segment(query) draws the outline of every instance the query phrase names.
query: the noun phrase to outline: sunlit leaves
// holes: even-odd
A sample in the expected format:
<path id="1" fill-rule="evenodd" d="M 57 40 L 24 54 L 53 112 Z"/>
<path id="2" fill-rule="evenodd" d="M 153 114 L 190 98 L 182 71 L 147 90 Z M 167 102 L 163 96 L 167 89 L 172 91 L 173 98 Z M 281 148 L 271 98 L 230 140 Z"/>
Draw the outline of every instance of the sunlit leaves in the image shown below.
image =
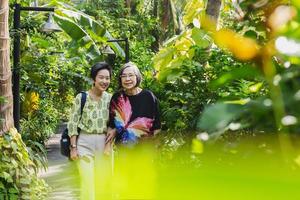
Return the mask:
<path id="1" fill-rule="evenodd" d="M 168 65 L 168 63 L 172 60 L 174 51 L 176 50 L 171 47 L 167 47 L 169 48 L 165 48 L 161 50 L 157 53 L 153 59 L 155 69 L 159 71 L 160 71 L 160 69 Z"/>
<path id="2" fill-rule="evenodd" d="M 245 98 L 247 99 L 241 99 L 229 101 L 226 101 L 223 103 L 230 104 L 244 105 L 247 104 L 250 100 L 250 98 Z"/>
<path id="3" fill-rule="evenodd" d="M 173 59 L 169 64 L 168 62 L 168 66 L 163 68 L 158 74 L 158 78 L 159 80 L 164 82 L 167 81 L 172 81 L 176 79 L 182 75 L 183 75 L 183 71 L 180 69 L 183 62 L 184 61 L 180 58 L 175 58 L 177 59 Z"/>
<path id="4" fill-rule="evenodd" d="M 200 14 L 203 10 L 205 6 L 205 4 L 204 0 L 190 0 L 186 5 L 184 9 L 184 14 L 183 21 L 185 25 L 187 25 L 193 22 L 194 19 L 200 19 Z"/>
<path id="5" fill-rule="evenodd" d="M 39 108 L 39 103 L 40 99 L 39 98 L 39 94 L 36 92 L 32 91 L 25 93 L 25 99 L 22 105 L 23 112 L 27 115 L 29 115 L 38 110 Z"/>
<path id="6" fill-rule="evenodd" d="M 153 59 L 154 64 L 155 68 L 158 72 L 158 78 L 162 81 L 173 80 L 177 78 L 184 73 L 180 71 L 182 63 L 186 60 L 192 60 L 195 54 L 195 49 L 191 47 L 196 46 L 200 48 L 207 48 L 211 44 L 209 36 L 202 30 L 197 28 L 193 28 L 182 33 L 177 39 L 170 42 L 167 47 L 161 49 L 158 53 Z M 169 76 L 168 73 L 172 73 Z"/>
<path id="7" fill-rule="evenodd" d="M 257 92 L 262 88 L 263 84 L 262 82 L 259 82 L 255 84 L 250 86 L 249 89 L 250 92 L 255 93 Z"/>
<path id="8" fill-rule="evenodd" d="M 189 39 L 191 38 L 189 37 L 182 37 L 181 39 L 176 41 L 174 46 L 177 51 L 178 53 L 179 51 L 182 55 L 186 54 L 186 53 L 193 44 L 193 41 Z"/>
<path id="9" fill-rule="evenodd" d="M 210 46 L 212 42 L 210 40 L 209 36 L 202 30 L 197 28 L 193 28 L 192 31 L 192 38 L 197 46 L 201 48 L 205 48 L 204 49 Z"/>

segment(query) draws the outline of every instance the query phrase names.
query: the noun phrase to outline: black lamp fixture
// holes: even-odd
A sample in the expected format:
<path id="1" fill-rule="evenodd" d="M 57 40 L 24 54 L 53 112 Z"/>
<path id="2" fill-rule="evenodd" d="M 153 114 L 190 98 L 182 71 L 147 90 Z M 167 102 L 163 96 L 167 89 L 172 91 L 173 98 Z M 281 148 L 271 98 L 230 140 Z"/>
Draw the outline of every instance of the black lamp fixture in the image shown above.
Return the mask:
<path id="1" fill-rule="evenodd" d="M 13 112 L 14 124 L 17 130 L 20 131 L 20 35 L 17 31 L 14 37 L 13 48 L 13 79 L 12 77 L 13 85 Z M 14 4 L 14 16 L 13 20 L 14 30 L 18 30 L 21 28 L 20 23 L 20 17 L 21 11 L 27 11 L 48 12 L 54 12 L 54 8 L 44 7 L 23 7 L 19 4 L 15 3 L 17 4 Z M 47 29 L 44 29 L 50 31 L 53 26 L 46 23 L 44 27 L 46 26 Z M 53 28 L 52 31 L 57 31 L 57 26 L 54 30 Z M 50 19 L 49 22 L 51 22 Z"/>
<path id="2" fill-rule="evenodd" d="M 105 54 L 111 55 L 115 55 L 115 53 L 111 48 L 109 45 L 107 45 L 102 49 L 102 53 Z"/>
<path id="3" fill-rule="evenodd" d="M 125 61 L 126 63 L 129 62 L 130 58 L 128 57 L 130 57 L 129 52 L 129 42 L 128 38 L 123 38 L 125 39 L 115 39 L 107 40 L 107 42 L 125 42 Z M 108 46 L 106 46 L 103 51 L 103 53 L 105 53 L 109 55 L 111 54 L 115 54 L 111 52 L 113 52 L 113 50 Z"/>
<path id="4" fill-rule="evenodd" d="M 44 23 L 43 27 L 41 29 L 42 32 L 60 32 L 61 30 L 61 28 L 57 25 L 53 19 L 53 13 L 49 13 L 48 19 L 46 23 Z"/>

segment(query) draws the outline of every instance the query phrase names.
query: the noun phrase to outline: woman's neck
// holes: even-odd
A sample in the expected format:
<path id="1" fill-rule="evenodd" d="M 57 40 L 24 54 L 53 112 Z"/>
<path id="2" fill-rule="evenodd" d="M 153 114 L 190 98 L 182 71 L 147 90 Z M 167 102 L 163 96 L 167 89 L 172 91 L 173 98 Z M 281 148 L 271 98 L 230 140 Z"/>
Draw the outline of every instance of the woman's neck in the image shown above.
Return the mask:
<path id="1" fill-rule="evenodd" d="M 98 99 L 101 98 L 101 97 L 103 93 L 103 92 L 98 90 L 94 87 L 92 87 L 89 91 L 89 92 L 92 97 L 92 99 L 96 100 L 100 100 Z"/>
<path id="2" fill-rule="evenodd" d="M 142 89 L 138 87 L 133 88 L 128 90 L 125 90 L 125 93 L 130 96 L 136 95 L 141 92 Z"/>

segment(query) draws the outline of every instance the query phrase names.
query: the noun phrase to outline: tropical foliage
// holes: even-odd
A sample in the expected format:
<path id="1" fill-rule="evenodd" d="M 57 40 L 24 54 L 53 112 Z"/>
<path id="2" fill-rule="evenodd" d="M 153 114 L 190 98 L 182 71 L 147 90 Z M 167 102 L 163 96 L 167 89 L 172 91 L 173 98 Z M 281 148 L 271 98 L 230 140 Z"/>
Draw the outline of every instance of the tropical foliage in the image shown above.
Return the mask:
<path id="1" fill-rule="evenodd" d="M 293 97 L 298 90 L 299 84 L 295 82 L 293 89 L 288 90 L 288 83 L 297 76 L 297 59 L 292 55 L 284 55 L 276 45 L 290 30 L 291 24 L 297 24 L 296 8 L 291 6 L 277 6 L 283 3 L 277 1 L 275 5 L 269 1 L 264 5 L 246 2 L 236 5 L 234 16 L 225 10 L 222 14 L 223 18 L 217 31 L 215 23 L 204 15 L 204 4 L 199 1 L 190 1 L 185 7 L 193 6 L 199 13 L 186 12 L 186 24 L 190 25 L 187 30 L 166 44 L 154 58 L 154 65 L 159 72 L 158 77 L 161 81 L 170 83 L 184 78 L 184 62 L 197 60 L 195 67 L 201 66 L 203 72 L 212 71 L 212 76 L 206 78 L 198 77 L 207 82 L 206 87 L 212 93 L 216 95 L 214 100 L 219 102 L 208 107 L 201 116 L 197 126 L 201 129 L 211 133 L 219 134 L 229 129 L 236 130 L 250 127 L 258 130 L 273 131 L 282 130 L 296 132 L 298 125 L 297 121 L 298 115 L 291 109 L 297 100 Z M 186 81 L 187 88 L 195 88 L 194 84 L 189 85 L 189 81 Z M 195 50 L 200 48 L 203 55 L 195 54 Z M 279 16 L 283 18 L 281 23 L 275 23 Z M 223 8 L 231 10 L 228 3 Z M 214 52 L 222 52 L 216 58 Z M 285 74 L 291 74 L 291 79 L 287 78 Z M 266 117 L 268 122 L 260 123 Z M 239 22 L 231 23 L 239 19 Z M 209 54 L 206 52 L 209 47 Z M 204 95 L 210 94 L 206 92 Z"/>
<path id="2" fill-rule="evenodd" d="M 163 129 L 168 131 L 163 136 L 162 155 L 171 159 L 177 150 L 191 144 L 193 153 L 203 153 L 203 139 L 199 136 L 225 138 L 236 133 L 235 137 L 260 133 L 298 133 L 300 129 L 299 101 L 300 97 L 299 66 L 300 33 L 300 3 L 295 0 L 262 1 L 198 0 L 183 1 L 171 0 L 111 0 L 69 1 L 39 1 L 42 6 L 55 7 L 54 19 L 62 31 L 53 33 L 40 32 L 40 26 L 48 16 L 38 12 L 21 12 L 21 30 L 12 30 L 13 9 L 10 9 L 10 38 L 20 33 L 21 41 L 21 99 L 22 103 L 20 135 L 12 129 L 4 136 L 0 136 L 1 158 L 0 189 L 4 199 L 8 196 L 41 199 L 45 191 L 45 184 L 35 177 L 37 168 L 46 167 L 45 150 L 45 142 L 56 130 L 57 125 L 68 118 L 68 110 L 75 94 L 89 87 L 90 81 L 88 77 L 90 66 L 97 61 L 106 60 L 113 65 L 115 75 L 125 60 L 124 42 L 109 42 L 109 40 L 129 38 L 130 44 L 130 60 L 137 63 L 143 74 L 142 87 L 151 89 L 160 101 Z M 117 80 L 113 79 L 109 92 L 117 90 Z M 21 0 L 21 6 L 30 6 L 32 1 Z M 115 56 L 104 54 L 107 48 L 115 52 Z M 8 95 L 0 98 L 1 103 L 7 102 Z M 12 165 L 7 164 L 9 160 L 14 160 Z M 190 161 L 197 163 L 198 159 Z"/>
<path id="3" fill-rule="evenodd" d="M 31 160 L 27 150 L 26 146 L 23 142 L 19 133 L 15 129 L 11 129 L 9 132 L 2 137 L 0 137 L 0 148 L 1 152 L 0 159 L 0 199 L 44 199 L 47 194 L 46 183 L 42 180 L 37 177 L 37 172 L 38 168 Z"/>

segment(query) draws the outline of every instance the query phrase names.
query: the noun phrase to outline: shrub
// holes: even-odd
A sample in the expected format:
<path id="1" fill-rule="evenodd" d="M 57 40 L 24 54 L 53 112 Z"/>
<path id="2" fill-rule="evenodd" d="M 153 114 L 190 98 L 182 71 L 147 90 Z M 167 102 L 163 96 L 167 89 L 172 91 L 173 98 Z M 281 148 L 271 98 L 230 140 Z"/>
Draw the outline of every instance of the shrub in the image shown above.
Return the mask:
<path id="1" fill-rule="evenodd" d="M 41 179 L 37 178 L 37 168 L 35 164 L 31 160 L 25 145 L 22 140 L 21 136 L 15 129 L 11 129 L 9 132 L 1 136 L 0 137 L 0 152 L 1 150 L 0 159 L 0 199 L 43 199 L 46 197 L 48 190 L 47 184 Z"/>

